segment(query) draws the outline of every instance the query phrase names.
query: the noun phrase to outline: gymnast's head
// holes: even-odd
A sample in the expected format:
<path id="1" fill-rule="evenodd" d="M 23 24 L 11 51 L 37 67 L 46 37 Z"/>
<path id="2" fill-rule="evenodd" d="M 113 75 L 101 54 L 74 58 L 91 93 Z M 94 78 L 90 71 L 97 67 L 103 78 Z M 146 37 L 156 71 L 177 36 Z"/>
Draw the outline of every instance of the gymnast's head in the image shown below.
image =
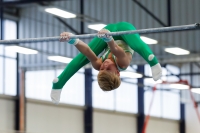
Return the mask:
<path id="1" fill-rule="evenodd" d="M 119 87 L 121 83 L 119 69 L 118 71 L 117 67 L 113 61 L 109 59 L 106 59 L 102 64 L 99 71 L 98 78 L 98 83 L 100 87 L 103 91 L 110 91 L 115 89 Z"/>

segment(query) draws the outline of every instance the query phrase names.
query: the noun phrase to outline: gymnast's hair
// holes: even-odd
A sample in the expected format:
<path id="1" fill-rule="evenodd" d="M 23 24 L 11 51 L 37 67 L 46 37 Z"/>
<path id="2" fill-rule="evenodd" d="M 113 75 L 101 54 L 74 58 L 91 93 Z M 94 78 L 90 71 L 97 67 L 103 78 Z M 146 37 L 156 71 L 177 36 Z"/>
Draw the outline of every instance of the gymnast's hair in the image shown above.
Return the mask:
<path id="1" fill-rule="evenodd" d="M 98 78 L 98 83 L 100 87 L 103 91 L 110 91 L 115 89 L 119 87 L 121 83 L 120 77 L 116 74 L 111 72 L 109 72 L 105 70 L 101 71 L 99 71 Z"/>

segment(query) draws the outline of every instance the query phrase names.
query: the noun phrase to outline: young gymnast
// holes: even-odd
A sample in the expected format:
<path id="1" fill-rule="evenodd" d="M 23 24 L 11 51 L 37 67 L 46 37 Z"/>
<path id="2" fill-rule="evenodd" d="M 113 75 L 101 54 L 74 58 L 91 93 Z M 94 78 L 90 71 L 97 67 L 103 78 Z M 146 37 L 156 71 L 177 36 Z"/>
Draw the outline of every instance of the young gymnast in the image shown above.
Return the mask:
<path id="1" fill-rule="evenodd" d="M 98 78 L 98 83 L 100 87 L 103 91 L 110 91 L 119 87 L 121 82 L 120 79 L 120 71 L 126 70 L 126 68 L 131 64 L 132 56 L 134 51 L 141 55 L 147 62 L 151 67 L 152 72 L 152 76 L 155 81 L 159 79 L 162 75 L 162 70 L 160 65 L 157 59 L 147 44 L 144 43 L 140 38 L 139 34 L 133 34 L 114 36 L 109 36 L 105 33 L 131 30 L 135 30 L 135 27 L 131 24 L 127 22 L 118 22 L 120 23 L 109 24 L 103 29 L 98 32 L 98 37 L 94 38 L 88 45 L 82 41 L 78 39 L 70 39 L 71 33 L 67 32 L 63 32 L 60 36 L 61 36 L 60 41 L 62 42 L 66 41 L 70 44 L 75 46 L 81 53 L 76 56 L 67 66 L 63 72 L 56 78 L 53 81 L 53 87 L 51 93 L 51 98 L 54 103 L 58 104 L 60 99 L 60 95 L 63 87 L 66 82 L 83 66 L 90 62 L 95 69 L 99 71 Z M 96 57 L 104 50 L 104 54 L 100 58 Z"/>

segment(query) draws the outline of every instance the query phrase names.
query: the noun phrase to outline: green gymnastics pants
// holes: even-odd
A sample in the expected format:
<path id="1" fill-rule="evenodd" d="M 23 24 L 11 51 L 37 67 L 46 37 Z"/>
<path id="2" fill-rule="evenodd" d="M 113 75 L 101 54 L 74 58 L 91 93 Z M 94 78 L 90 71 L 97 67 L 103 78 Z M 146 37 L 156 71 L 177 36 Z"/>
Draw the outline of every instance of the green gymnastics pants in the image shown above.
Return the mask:
<path id="1" fill-rule="evenodd" d="M 137 34 L 127 34 L 129 35 L 125 35 L 113 36 L 114 40 L 122 40 L 127 44 L 136 52 L 139 54 L 147 61 L 150 66 L 153 66 L 157 64 L 158 62 L 155 56 L 154 57 L 150 62 L 148 59 L 149 55 L 153 54 L 153 53 L 147 44 L 146 44 L 141 40 L 139 35 Z M 58 82 L 54 83 L 53 84 L 53 89 L 62 89 L 66 82 L 82 67 L 88 63 L 89 63 L 89 61 L 86 57 L 86 56 L 81 53 L 80 53 L 68 64 L 64 70 L 58 77 Z M 112 32 L 123 31 L 131 30 L 135 30 L 135 28 L 132 24 L 125 22 L 118 22 L 120 23 L 110 24 L 105 27 L 105 28 Z M 105 42 L 101 39 L 96 37 L 97 38 L 92 39 L 92 41 L 88 44 L 91 49 L 97 56 L 107 47 L 107 43 Z"/>

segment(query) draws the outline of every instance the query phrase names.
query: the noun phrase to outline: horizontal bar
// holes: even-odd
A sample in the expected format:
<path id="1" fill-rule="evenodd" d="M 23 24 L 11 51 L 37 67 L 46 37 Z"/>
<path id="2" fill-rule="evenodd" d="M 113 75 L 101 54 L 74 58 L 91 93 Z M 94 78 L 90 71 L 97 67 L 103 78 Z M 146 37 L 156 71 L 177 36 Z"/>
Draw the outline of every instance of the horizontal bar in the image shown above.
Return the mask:
<path id="1" fill-rule="evenodd" d="M 107 33 L 107 35 L 115 36 L 119 35 L 132 34 L 140 34 L 157 33 L 164 32 L 177 31 L 192 30 L 196 29 L 200 29 L 200 23 L 197 23 L 189 25 L 176 26 L 168 27 L 152 28 L 148 29 L 134 30 L 125 31 L 113 32 Z M 60 37 L 61 36 L 57 36 L 55 37 L 51 37 L 35 38 L 24 39 L 8 40 L 0 40 L 0 44 L 10 44 L 23 43 L 40 42 L 57 41 L 59 41 Z M 71 38 L 90 38 L 97 37 L 98 34 L 96 33 L 95 34 L 91 34 L 75 35 L 69 37 Z"/>

